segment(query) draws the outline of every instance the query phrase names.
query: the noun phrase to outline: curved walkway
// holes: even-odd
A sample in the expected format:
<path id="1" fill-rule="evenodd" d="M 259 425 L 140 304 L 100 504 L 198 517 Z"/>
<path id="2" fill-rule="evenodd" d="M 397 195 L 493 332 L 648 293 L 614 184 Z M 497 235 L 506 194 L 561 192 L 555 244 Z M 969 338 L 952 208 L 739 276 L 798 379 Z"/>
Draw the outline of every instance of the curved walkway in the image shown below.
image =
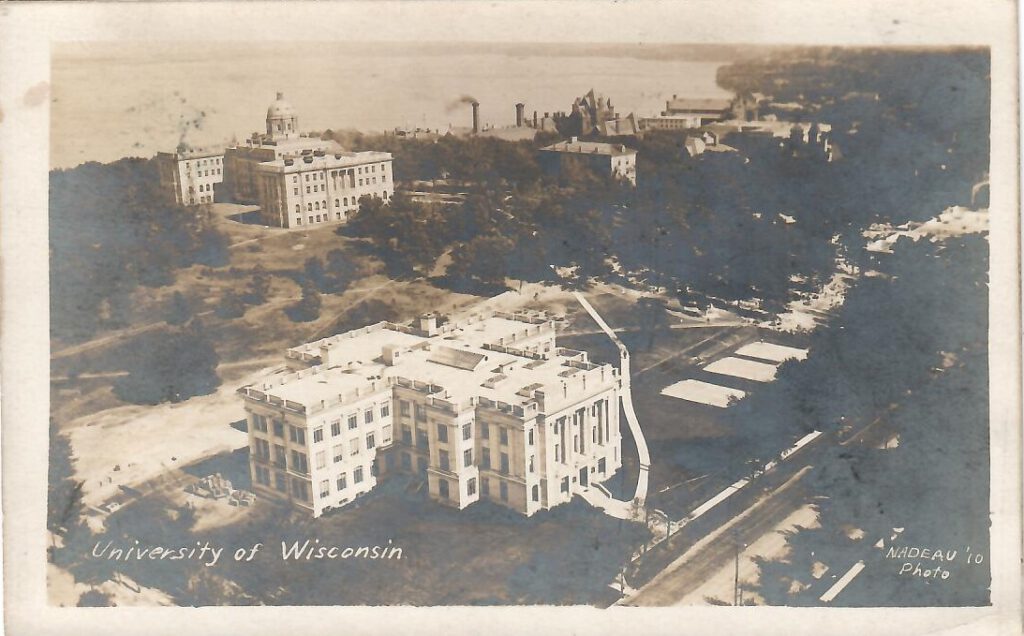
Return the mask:
<path id="1" fill-rule="evenodd" d="M 630 359 L 628 350 L 615 333 L 580 292 L 573 292 L 575 297 L 600 327 L 618 347 L 620 355 L 620 376 L 622 383 L 620 398 L 625 415 L 639 455 L 639 472 L 636 490 L 632 501 L 637 501 L 640 508 L 644 505 L 648 489 L 648 477 L 650 462 L 650 457 L 646 440 L 640 427 L 633 405 L 631 391 Z"/>

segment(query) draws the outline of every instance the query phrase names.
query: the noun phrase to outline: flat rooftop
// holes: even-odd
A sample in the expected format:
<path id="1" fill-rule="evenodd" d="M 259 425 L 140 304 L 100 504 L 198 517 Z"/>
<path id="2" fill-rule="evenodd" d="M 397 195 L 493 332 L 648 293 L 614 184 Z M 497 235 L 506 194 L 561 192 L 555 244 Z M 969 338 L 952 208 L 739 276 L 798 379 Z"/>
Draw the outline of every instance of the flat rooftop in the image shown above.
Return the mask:
<path id="1" fill-rule="evenodd" d="M 637 151 L 620 144 L 614 144 L 602 142 L 574 141 L 570 140 L 556 143 L 541 149 L 542 151 L 566 153 L 581 154 L 591 154 L 612 156 L 633 155 L 637 153 Z"/>
<path id="2" fill-rule="evenodd" d="M 289 349 L 288 356 L 316 366 L 296 372 L 268 376 L 251 387 L 273 397 L 316 410 L 321 404 L 335 404 L 356 394 L 365 395 L 392 385 L 410 381 L 433 386 L 433 397 L 459 404 L 477 398 L 523 406 L 534 400 L 534 391 L 541 390 L 555 401 L 563 395 L 562 385 L 574 382 L 583 374 L 601 375 L 604 382 L 611 382 L 616 377 L 611 368 L 589 363 L 582 352 L 556 349 L 544 354 L 527 352 L 525 348 L 554 338 L 554 320 L 538 314 L 496 314 L 471 316 L 464 321 L 445 324 L 429 335 L 412 326 L 382 322 Z M 397 357 L 389 359 L 384 350 L 399 352 Z"/>
<path id="3" fill-rule="evenodd" d="M 310 169 L 326 169 L 352 167 L 369 163 L 388 161 L 392 160 L 392 154 L 385 152 L 374 151 L 352 152 L 335 151 L 326 153 L 322 155 L 308 154 L 291 156 L 287 153 L 279 153 L 278 158 L 274 160 L 259 163 L 260 169 L 284 171 L 298 171 Z"/>

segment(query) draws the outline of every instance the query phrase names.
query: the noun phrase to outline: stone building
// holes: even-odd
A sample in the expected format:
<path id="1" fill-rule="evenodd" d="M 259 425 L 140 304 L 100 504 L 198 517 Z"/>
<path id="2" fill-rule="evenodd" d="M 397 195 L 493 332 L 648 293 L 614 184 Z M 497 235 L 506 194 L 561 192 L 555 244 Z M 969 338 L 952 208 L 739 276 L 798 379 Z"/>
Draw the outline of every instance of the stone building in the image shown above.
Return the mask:
<path id="1" fill-rule="evenodd" d="M 573 164 L 586 166 L 599 174 L 625 180 L 636 186 L 636 165 L 637 151 L 620 144 L 580 141 L 575 136 L 566 141 L 556 143 L 540 149 L 540 163 L 547 173 L 557 177 Z"/>
<path id="2" fill-rule="evenodd" d="M 612 476 L 621 466 L 621 435 L 619 429 L 619 377 L 615 367 L 588 362 L 587 353 L 556 347 L 556 321 L 543 314 L 492 312 L 441 325 L 431 314 L 408 326 L 383 322 L 288 350 L 289 370 L 240 389 L 249 422 L 250 461 L 254 490 L 260 496 L 287 503 L 316 516 L 347 505 L 392 473 L 405 473 L 423 481 L 432 500 L 461 509 L 484 498 L 528 516 L 571 500 L 573 495 Z"/>
<path id="3" fill-rule="evenodd" d="M 301 132 L 297 112 L 281 92 L 267 110 L 265 132 L 255 132 L 244 143 L 235 143 L 229 148 L 201 152 L 184 149 L 175 154 L 159 153 L 161 181 L 166 191 L 175 193 L 178 202 L 187 206 L 213 202 L 213 184 L 222 184 L 223 199 L 260 205 L 260 219 L 264 224 L 288 228 L 347 220 L 358 208 L 358 199 L 366 194 L 388 201 L 394 194 L 391 154 L 379 152 L 346 152 L 334 141 L 321 139 Z"/>
<path id="4" fill-rule="evenodd" d="M 193 148 L 183 143 L 173 153 L 159 152 L 156 158 L 161 188 L 170 201 L 180 205 L 190 206 L 214 202 L 215 188 L 224 181 L 224 149 L 220 147 Z"/>

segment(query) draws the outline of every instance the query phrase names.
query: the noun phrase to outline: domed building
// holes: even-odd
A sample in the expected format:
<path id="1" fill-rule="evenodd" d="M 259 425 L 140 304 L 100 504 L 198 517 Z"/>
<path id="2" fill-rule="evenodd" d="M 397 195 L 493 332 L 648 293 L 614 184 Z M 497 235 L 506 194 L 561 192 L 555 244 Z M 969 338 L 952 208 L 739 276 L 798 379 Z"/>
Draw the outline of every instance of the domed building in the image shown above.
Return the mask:
<path id="1" fill-rule="evenodd" d="M 266 119 L 266 127 L 267 135 L 273 137 L 288 137 L 292 135 L 298 135 L 298 118 L 295 109 L 289 102 L 285 100 L 283 92 L 278 92 L 276 99 L 268 108 Z"/>
<path id="2" fill-rule="evenodd" d="M 200 151 L 183 148 L 174 153 L 159 153 L 158 158 L 161 162 L 161 181 L 179 204 L 196 205 L 214 202 L 213 186 L 217 185 L 217 200 L 259 204 L 263 224 L 288 228 L 345 221 L 359 210 L 359 199 L 365 195 L 389 201 L 394 193 L 391 154 L 384 152 L 345 152 L 337 142 L 299 132 L 297 110 L 278 92 L 266 112 L 266 133 L 254 132 L 244 143 L 234 143 L 226 149 Z"/>

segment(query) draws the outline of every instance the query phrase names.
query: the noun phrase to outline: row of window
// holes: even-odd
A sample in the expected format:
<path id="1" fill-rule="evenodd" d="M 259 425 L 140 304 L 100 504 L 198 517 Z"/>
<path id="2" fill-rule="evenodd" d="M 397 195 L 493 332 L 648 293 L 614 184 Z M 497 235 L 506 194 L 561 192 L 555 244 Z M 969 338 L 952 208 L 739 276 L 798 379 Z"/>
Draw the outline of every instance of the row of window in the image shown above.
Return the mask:
<path id="1" fill-rule="evenodd" d="M 331 494 L 331 480 L 323 480 L 320 482 L 319 495 L 320 499 L 328 498 Z M 346 489 L 348 485 L 347 474 L 342 472 L 335 480 L 336 492 L 340 493 Z M 364 480 L 364 468 L 360 466 L 354 469 L 352 475 L 352 480 L 354 484 L 361 484 Z M 371 467 L 371 473 L 374 471 Z"/>
<path id="2" fill-rule="evenodd" d="M 213 203 L 213 195 L 210 196 L 200 196 L 198 200 L 193 196 L 189 198 L 189 204 L 194 205 L 198 203 Z"/>
<path id="3" fill-rule="evenodd" d="M 190 169 L 193 164 L 198 167 L 208 165 L 221 165 L 223 159 L 219 157 L 211 157 L 213 158 L 204 159 L 188 160 L 184 161 L 186 169 Z"/>
<path id="4" fill-rule="evenodd" d="M 221 169 L 217 168 L 218 169 L 197 170 L 197 176 L 201 177 L 204 176 L 214 176 L 221 175 Z M 188 176 L 191 176 L 191 172 L 190 168 L 186 167 L 186 172 Z"/>
<path id="5" fill-rule="evenodd" d="M 304 174 L 304 180 L 307 182 L 326 179 L 326 172 L 308 172 Z M 359 167 L 356 168 L 356 174 L 364 174 L 364 168 L 366 174 L 377 171 L 377 165 L 369 165 L 371 166 Z M 336 178 L 345 174 L 346 170 L 331 170 L 331 177 Z M 380 163 L 380 171 L 384 174 L 386 164 Z M 298 183 L 298 175 L 293 175 L 293 183 Z"/>
<path id="6" fill-rule="evenodd" d="M 210 192 L 212 189 L 212 184 L 199 184 L 198 189 L 199 192 Z M 194 187 L 190 185 L 188 189 L 191 194 L 194 190 Z"/>

